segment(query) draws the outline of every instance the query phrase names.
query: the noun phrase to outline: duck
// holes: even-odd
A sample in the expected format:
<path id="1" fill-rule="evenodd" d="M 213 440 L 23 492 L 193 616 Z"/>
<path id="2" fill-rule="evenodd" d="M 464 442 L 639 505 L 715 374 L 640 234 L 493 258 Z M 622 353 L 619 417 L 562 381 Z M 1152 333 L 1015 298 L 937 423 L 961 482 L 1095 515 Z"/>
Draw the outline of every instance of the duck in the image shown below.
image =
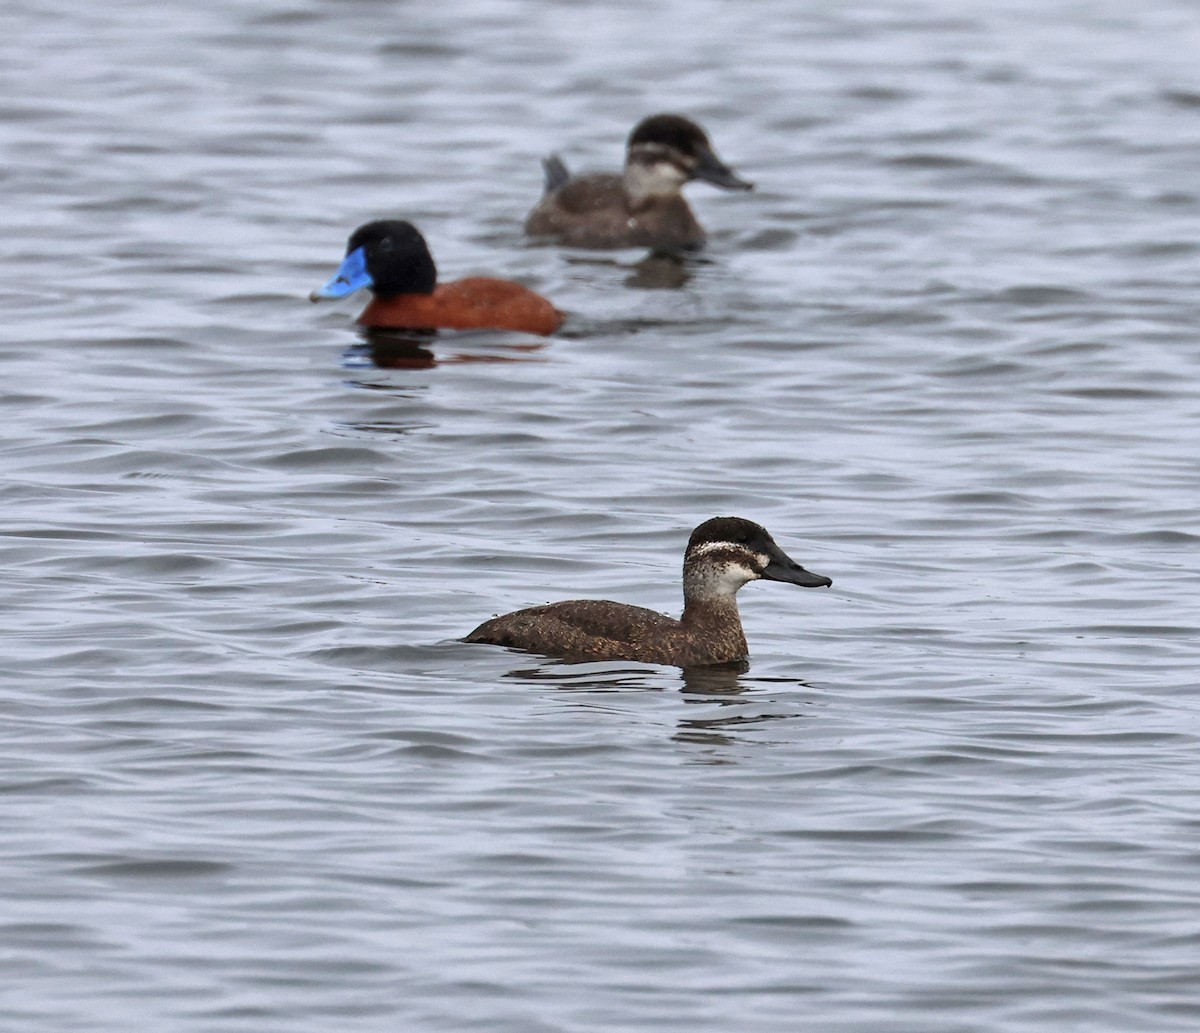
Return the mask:
<path id="1" fill-rule="evenodd" d="M 678 620 L 644 607 L 604 600 L 576 599 L 537 606 L 490 618 L 471 631 L 462 641 L 496 645 L 573 661 L 630 661 L 686 668 L 744 661 L 749 655 L 735 595 L 748 582 L 761 579 L 806 587 L 829 587 L 833 580 L 805 569 L 786 554 L 762 525 L 740 517 L 713 517 L 698 525 L 691 533 L 683 558 L 684 611 Z"/>
<path id="2" fill-rule="evenodd" d="M 546 192 L 525 220 L 526 235 L 578 248 L 603 249 L 642 247 L 673 251 L 695 251 L 705 243 L 705 232 L 680 191 L 687 182 L 699 179 L 729 190 L 749 191 L 754 188 L 717 157 L 703 128 L 682 115 L 663 113 L 645 118 L 634 127 L 627 141 L 627 154 L 623 175 L 604 173 L 573 177 L 557 154 L 543 161 Z"/>
<path id="3" fill-rule="evenodd" d="M 377 220 L 358 227 L 349 238 L 344 259 L 330 280 L 309 295 L 311 301 L 342 298 L 364 287 L 374 296 L 357 321 L 362 326 L 373 329 L 452 330 L 512 330 L 548 337 L 561 327 L 565 317 L 550 301 L 517 282 L 489 277 L 469 277 L 446 283 L 437 283 L 437 269 L 425 239 L 412 223 L 402 220 Z"/>

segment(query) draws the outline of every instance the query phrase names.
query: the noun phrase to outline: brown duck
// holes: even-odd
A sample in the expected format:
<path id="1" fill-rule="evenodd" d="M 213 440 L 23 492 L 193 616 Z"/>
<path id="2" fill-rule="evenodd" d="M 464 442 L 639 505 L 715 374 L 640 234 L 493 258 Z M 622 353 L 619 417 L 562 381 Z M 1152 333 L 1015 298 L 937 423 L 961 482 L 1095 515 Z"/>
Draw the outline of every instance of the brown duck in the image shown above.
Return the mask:
<path id="1" fill-rule="evenodd" d="M 624 660 L 688 667 L 744 660 L 748 652 L 735 595 L 745 583 L 759 578 L 807 587 L 831 586 L 831 578 L 809 572 L 789 558 L 762 526 L 738 517 L 715 517 L 695 527 L 686 548 L 683 565 L 684 610 L 679 620 L 634 605 L 602 600 L 569 600 L 521 610 L 487 620 L 465 637 L 464 641 L 494 644 L 574 660 Z"/>
<path id="2" fill-rule="evenodd" d="M 592 174 L 573 178 L 557 155 L 545 160 L 546 193 L 526 219 L 526 234 L 574 247 L 591 248 L 646 247 L 667 250 L 693 250 L 703 245 L 706 235 L 681 192 L 684 183 L 699 179 L 730 190 L 752 190 L 752 184 L 740 178 L 716 156 L 705 132 L 693 121 L 678 115 L 662 114 L 646 118 L 634 128 L 627 142 L 627 156 L 623 174 Z"/>

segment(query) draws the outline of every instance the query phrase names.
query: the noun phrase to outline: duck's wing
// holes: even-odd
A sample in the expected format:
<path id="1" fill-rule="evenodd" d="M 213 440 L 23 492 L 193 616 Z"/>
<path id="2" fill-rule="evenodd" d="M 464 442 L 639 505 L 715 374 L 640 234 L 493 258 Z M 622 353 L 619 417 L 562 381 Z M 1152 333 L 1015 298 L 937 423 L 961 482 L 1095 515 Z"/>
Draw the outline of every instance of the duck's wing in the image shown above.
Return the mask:
<path id="1" fill-rule="evenodd" d="M 637 659 L 641 654 L 641 644 L 658 634 L 678 629 L 678 622 L 655 611 L 641 607 L 596 600 L 571 600 L 522 610 L 486 621 L 468 635 L 464 641 L 489 643 L 551 655 L 575 658 L 613 659 Z"/>
<path id="2" fill-rule="evenodd" d="M 611 174 L 598 174 L 569 178 L 564 184 L 542 197 L 526 219 L 524 230 L 529 236 L 548 238 L 569 246 L 604 248 L 634 246 L 638 242 L 630 239 L 630 212 L 622 177 Z"/>
<path id="3" fill-rule="evenodd" d="M 626 194 L 622 177 L 615 174 L 601 173 L 568 178 L 554 191 L 553 202 L 559 211 L 572 214 L 582 214 L 611 209 L 626 211 Z"/>
<path id="4" fill-rule="evenodd" d="M 596 636 L 629 642 L 642 641 L 649 634 L 668 628 L 674 629 L 678 627 L 677 621 L 658 612 L 644 607 L 599 600 L 570 600 L 538 608 L 545 615 L 567 627 L 586 631 Z"/>

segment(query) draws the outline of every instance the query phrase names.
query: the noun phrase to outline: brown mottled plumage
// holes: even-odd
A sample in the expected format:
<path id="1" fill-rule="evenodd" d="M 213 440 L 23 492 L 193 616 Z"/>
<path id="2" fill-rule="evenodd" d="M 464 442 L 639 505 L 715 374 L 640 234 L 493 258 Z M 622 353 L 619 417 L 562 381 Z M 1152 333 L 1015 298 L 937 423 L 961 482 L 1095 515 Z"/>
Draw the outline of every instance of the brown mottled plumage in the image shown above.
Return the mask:
<path id="1" fill-rule="evenodd" d="M 685 553 L 683 572 L 685 608 L 679 621 L 640 606 L 600 600 L 572 600 L 524 609 L 486 621 L 469 634 L 463 641 L 494 644 L 575 660 L 627 660 L 687 667 L 728 662 L 745 658 L 748 651 L 736 602 L 736 592 L 748 581 L 762 578 L 811 587 L 830 586 L 831 579 L 810 573 L 787 557 L 763 527 L 742 518 L 722 517 L 707 520 L 693 531 Z"/>
<path id="2" fill-rule="evenodd" d="M 753 185 L 739 177 L 716 156 L 702 128 L 682 116 L 664 114 L 648 117 L 635 127 L 628 140 L 624 174 L 596 174 L 572 178 L 557 156 L 546 161 L 547 187 L 545 195 L 528 217 L 524 228 L 529 236 L 549 238 L 566 245 L 588 248 L 647 247 L 688 251 L 702 246 L 706 234 L 680 192 L 683 185 L 692 179 L 702 179 L 726 189 L 750 190 Z"/>

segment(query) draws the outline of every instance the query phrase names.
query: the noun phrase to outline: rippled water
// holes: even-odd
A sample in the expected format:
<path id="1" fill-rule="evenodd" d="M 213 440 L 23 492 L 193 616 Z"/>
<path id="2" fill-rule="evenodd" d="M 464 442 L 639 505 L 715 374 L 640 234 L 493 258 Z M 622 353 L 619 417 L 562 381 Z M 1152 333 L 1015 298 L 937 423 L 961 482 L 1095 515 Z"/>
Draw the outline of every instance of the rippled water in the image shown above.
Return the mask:
<path id="1" fill-rule="evenodd" d="M 903 1031 L 1194 1030 L 1200 1020 L 1200 805 L 1196 804 L 1200 386 L 1200 24 L 1190 4 L 872 3 L 477 3 L 433 6 L 351 2 L 77 3 L 7 5 L 0 116 L 6 345 L 1 352 L 3 568 L 1 1013 L 5 1030 L 289 1031 Z M 569 665 L 455 641 L 487 615 L 552 598 L 599 595 L 677 611 L 679 555 L 692 525 L 719 512 L 761 520 L 793 556 L 836 582 L 826 593 L 752 584 L 741 596 L 753 663 L 741 676 L 613 664 Z M 614 167 L 633 121 L 664 108 L 697 116 L 756 193 L 689 192 L 713 239 L 704 262 L 684 270 L 523 244 L 519 224 L 540 190 L 539 157 L 557 148 L 574 167 Z M 506 273 L 543 290 L 572 315 L 558 338 L 458 334 L 420 361 L 372 350 L 353 333 L 354 305 L 308 306 L 355 224 L 384 214 L 410 217 L 425 230 L 445 274 Z"/>

